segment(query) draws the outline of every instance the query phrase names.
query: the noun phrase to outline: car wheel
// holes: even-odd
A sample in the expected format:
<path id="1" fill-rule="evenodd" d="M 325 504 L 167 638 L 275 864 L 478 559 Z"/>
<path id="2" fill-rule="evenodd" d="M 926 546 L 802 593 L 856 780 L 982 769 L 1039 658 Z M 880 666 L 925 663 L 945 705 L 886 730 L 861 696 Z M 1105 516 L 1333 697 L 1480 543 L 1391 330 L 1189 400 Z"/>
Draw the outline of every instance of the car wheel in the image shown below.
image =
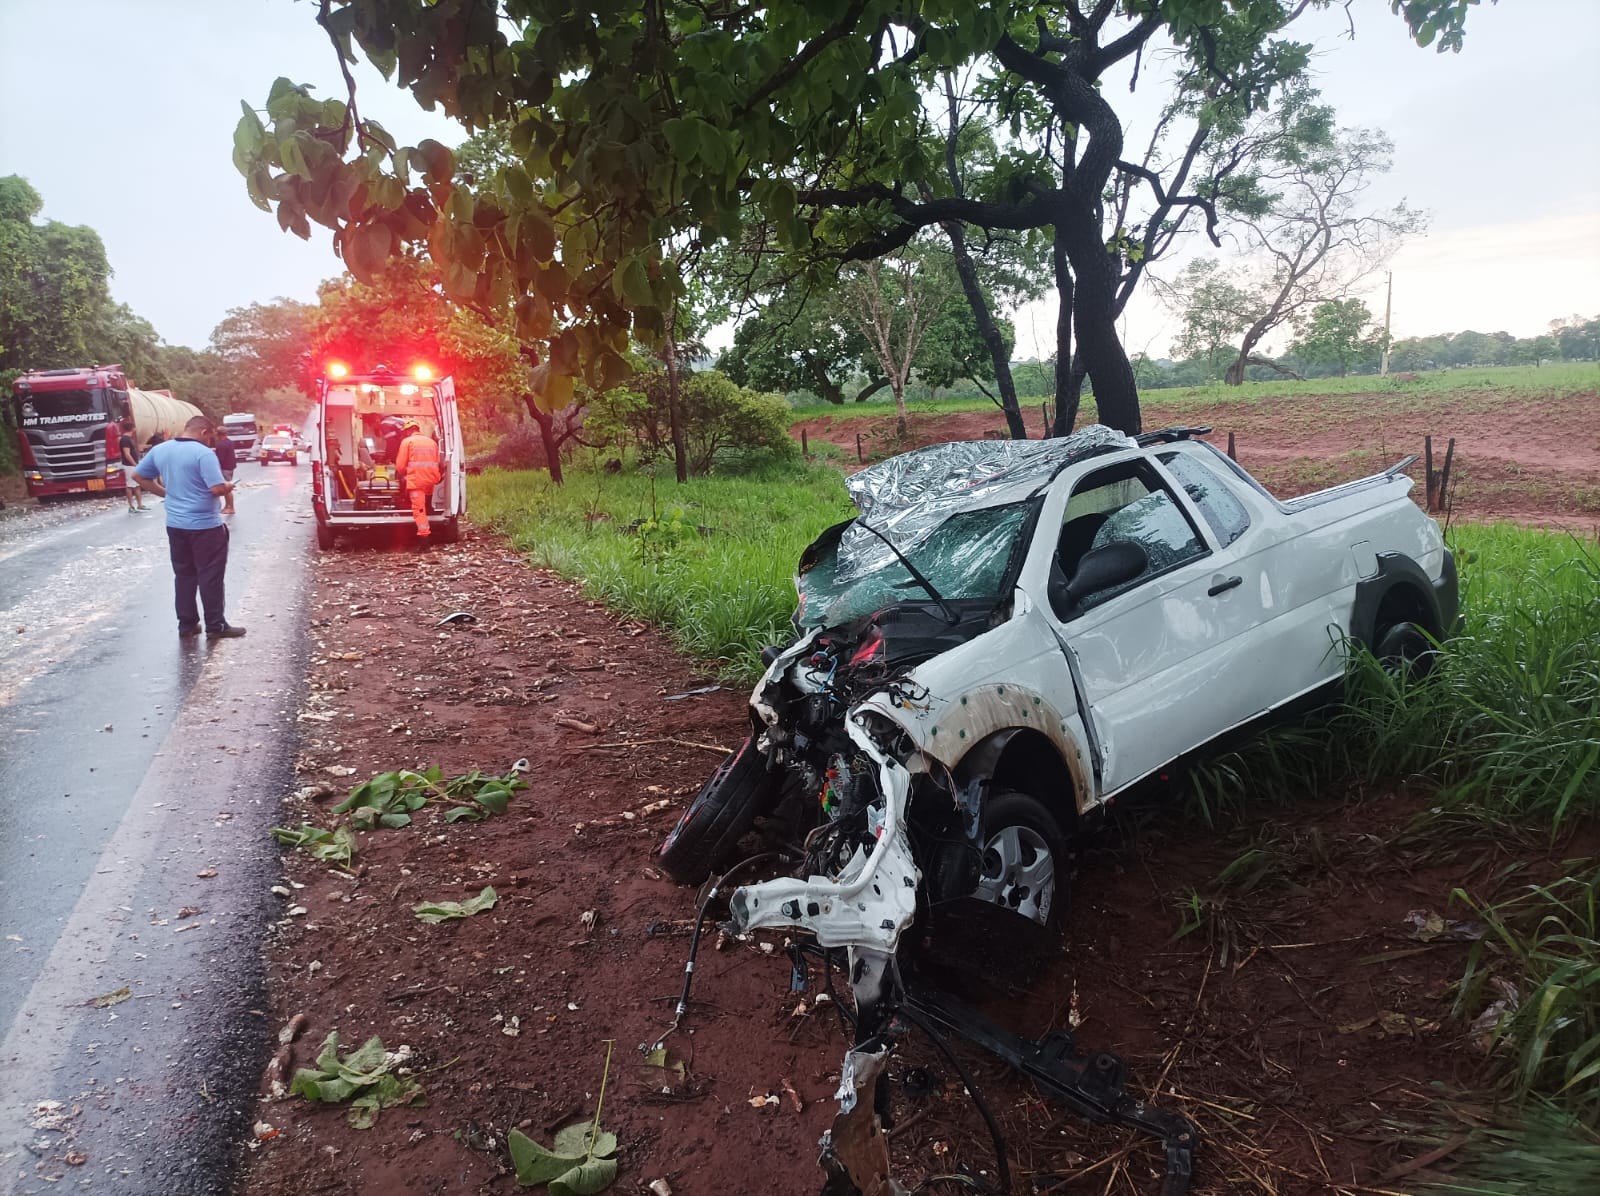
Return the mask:
<path id="1" fill-rule="evenodd" d="M 335 544 L 335 531 L 329 524 L 319 521 L 316 525 L 316 538 L 319 549 L 326 551 L 332 549 Z"/>
<path id="2" fill-rule="evenodd" d="M 993 792 L 984 804 L 982 827 L 984 843 L 978 884 L 974 896 L 1020 915 L 1048 929 L 1057 925 L 1065 894 L 1065 838 L 1050 811 L 1033 796 L 1007 789 Z"/>
<path id="3" fill-rule="evenodd" d="M 724 760 L 690 803 L 659 851 L 661 867 L 679 883 L 697 883 L 705 879 L 718 864 L 725 863 L 766 805 L 774 782 L 763 754 L 752 738 L 746 738 L 737 750 Z"/>
<path id="4" fill-rule="evenodd" d="M 1414 681 L 1423 679 L 1431 672 L 1436 662 L 1437 649 L 1422 626 L 1412 621 L 1398 621 L 1379 628 L 1374 638 L 1373 654 L 1387 673 L 1396 676 L 1403 675 Z"/>

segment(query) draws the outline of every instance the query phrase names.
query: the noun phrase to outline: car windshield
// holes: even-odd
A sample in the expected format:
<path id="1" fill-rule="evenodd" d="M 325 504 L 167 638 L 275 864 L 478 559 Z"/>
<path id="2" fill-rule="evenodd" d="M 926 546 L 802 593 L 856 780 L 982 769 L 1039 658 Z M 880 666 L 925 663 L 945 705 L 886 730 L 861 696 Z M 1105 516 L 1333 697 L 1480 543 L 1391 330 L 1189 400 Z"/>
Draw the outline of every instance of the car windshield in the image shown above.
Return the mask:
<path id="1" fill-rule="evenodd" d="M 955 600 L 997 598 L 1031 503 L 1025 501 L 953 514 L 906 554 L 943 598 Z M 855 539 L 873 536 L 857 520 L 798 579 L 800 605 L 796 617 L 803 627 L 837 626 L 899 602 L 928 599 L 928 594 L 896 558 L 864 575 L 847 571 L 841 581 L 840 548 Z"/>

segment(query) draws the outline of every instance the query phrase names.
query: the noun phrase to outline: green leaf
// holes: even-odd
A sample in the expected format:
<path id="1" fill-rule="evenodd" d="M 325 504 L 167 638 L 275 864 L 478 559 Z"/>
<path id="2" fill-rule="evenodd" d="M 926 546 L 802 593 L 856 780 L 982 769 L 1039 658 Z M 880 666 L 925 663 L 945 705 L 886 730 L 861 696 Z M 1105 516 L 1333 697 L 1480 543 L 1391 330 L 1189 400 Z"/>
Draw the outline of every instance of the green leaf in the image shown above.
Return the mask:
<path id="1" fill-rule="evenodd" d="M 392 245 L 392 234 L 386 225 L 379 223 L 362 224 L 346 227 L 342 240 L 345 263 L 355 276 L 364 282 L 372 282 L 388 259 Z"/>
<path id="2" fill-rule="evenodd" d="M 446 823 L 453 823 L 462 821 L 471 822 L 482 821 L 486 816 L 486 812 L 474 806 L 460 806 L 450 809 L 445 816 Z"/>
<path id="3" fill-rule="evenodd" d="M 524 1186 L 546 1184 L 572 1169 L 576 1159 L 563 1157 L 551 1152 L 516 1129 L 508 1131 L 507 1142 L 518 1183 Z"/>
<path id="4" fill-rule="evenodd" d="M 440 901 L 436 902 L 424 902 L 413 906 L 413 910 L 419 919 L 433 926 L 444 921 L 465 918 L 492 908 L 497 904 L 497 896 L 493 887 L 485 887 L 478 896 L 463 902 Z"/>
<path id="5" fill-rule="evenodd" d="M 313 179 L 313 173 L 306 159 L 303 143 L 304 135 L 297 133 L 285 137 L 280 136 L 277 141 L 278 155 L 286 171 L 292 175 L 307 180 Z"/>
<path id="6" fill-rule="evenodd" d="M 655 297 L 645 263 L 638 255 L 631 256 L 622 263 L 618 271 L 617 286 L 620 297 L 631 305 L 642 305 L 650 303 Z"/>
<path id="7" fill-rule="evenodd" d="M 618 1173 L 618 1162 L 613 1159 L 592 1159 L 549 1182 L 550 1196 L 595 1196 L 613 1183 Z"/>
<path id="8" fill-rule="evenodd" d="M 430 183 L 449 182 L 454 172 L 454 153 L 447 147 L 434 139 L 423 139 L 415 148 L 416 154 L 421 157 L 424 166 L 423 175 Z"/>

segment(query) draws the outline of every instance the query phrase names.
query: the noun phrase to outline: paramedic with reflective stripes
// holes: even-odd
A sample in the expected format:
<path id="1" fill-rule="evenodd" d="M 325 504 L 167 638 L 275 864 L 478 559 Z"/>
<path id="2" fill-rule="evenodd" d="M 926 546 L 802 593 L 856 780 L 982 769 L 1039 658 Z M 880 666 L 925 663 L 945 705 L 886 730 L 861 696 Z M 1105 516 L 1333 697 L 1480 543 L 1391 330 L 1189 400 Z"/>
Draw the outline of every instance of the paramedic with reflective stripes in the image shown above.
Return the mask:
<path id="1" fill-rule="evenodd" d="M 409 420 L 396 459 L 396 469 L 402 483 L 408 492 L 419 537 L 429 537 L 431 533 L 427 512 L 427 501 L 433 489 L 442 479 L 438 446 L 431 437 L 423 434 L 418 423 Z"/>

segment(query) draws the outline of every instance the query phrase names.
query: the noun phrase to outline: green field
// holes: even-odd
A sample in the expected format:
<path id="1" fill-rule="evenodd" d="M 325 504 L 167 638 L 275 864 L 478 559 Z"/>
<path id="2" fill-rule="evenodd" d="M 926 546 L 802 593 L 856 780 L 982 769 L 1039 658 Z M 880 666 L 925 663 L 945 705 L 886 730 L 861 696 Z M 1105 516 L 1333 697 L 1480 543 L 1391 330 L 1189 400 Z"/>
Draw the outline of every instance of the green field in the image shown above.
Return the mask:
<path id="1" fill-rule="evenodd" d="M 1291 379 L 1246 382 L 1236 388 L 1218 384 L 1197 387 L 1149 389 L 1140 392 L 1146 409 L 1177 409 L 1235 402 L 1249 404 L 1285 397 L 1387 393 L 1436 397 L 1459 393 L 1504 394 L 1509 397 L 1541 393 L 1559 396 L 1600 392 L 1600 362 L 1553 362 L 1540 366 L 1473 367 L 1408 375 L 1383 378 L 1372 375 L 1314 379 L 1302 382 Z M 876 400 L 839 405 L 803 401 L 795 402 L 796 419 L 893 416 L 895 409 L 892 401 Z M 946 414 L 969 411 L 1000 411 L 995 403 L 981 396 L 949 399 L 920 399 L 906 403 L 909 413 Z M 1019 407 L 1030 430 L 1036 428 L 1041 417 L 1040 406 L 1054 396 L 1036 393 L 1019 396 Z M 1095 411 L 1092 395 L 1086 390 L 1079 425 L 1093 422 Z"/>

